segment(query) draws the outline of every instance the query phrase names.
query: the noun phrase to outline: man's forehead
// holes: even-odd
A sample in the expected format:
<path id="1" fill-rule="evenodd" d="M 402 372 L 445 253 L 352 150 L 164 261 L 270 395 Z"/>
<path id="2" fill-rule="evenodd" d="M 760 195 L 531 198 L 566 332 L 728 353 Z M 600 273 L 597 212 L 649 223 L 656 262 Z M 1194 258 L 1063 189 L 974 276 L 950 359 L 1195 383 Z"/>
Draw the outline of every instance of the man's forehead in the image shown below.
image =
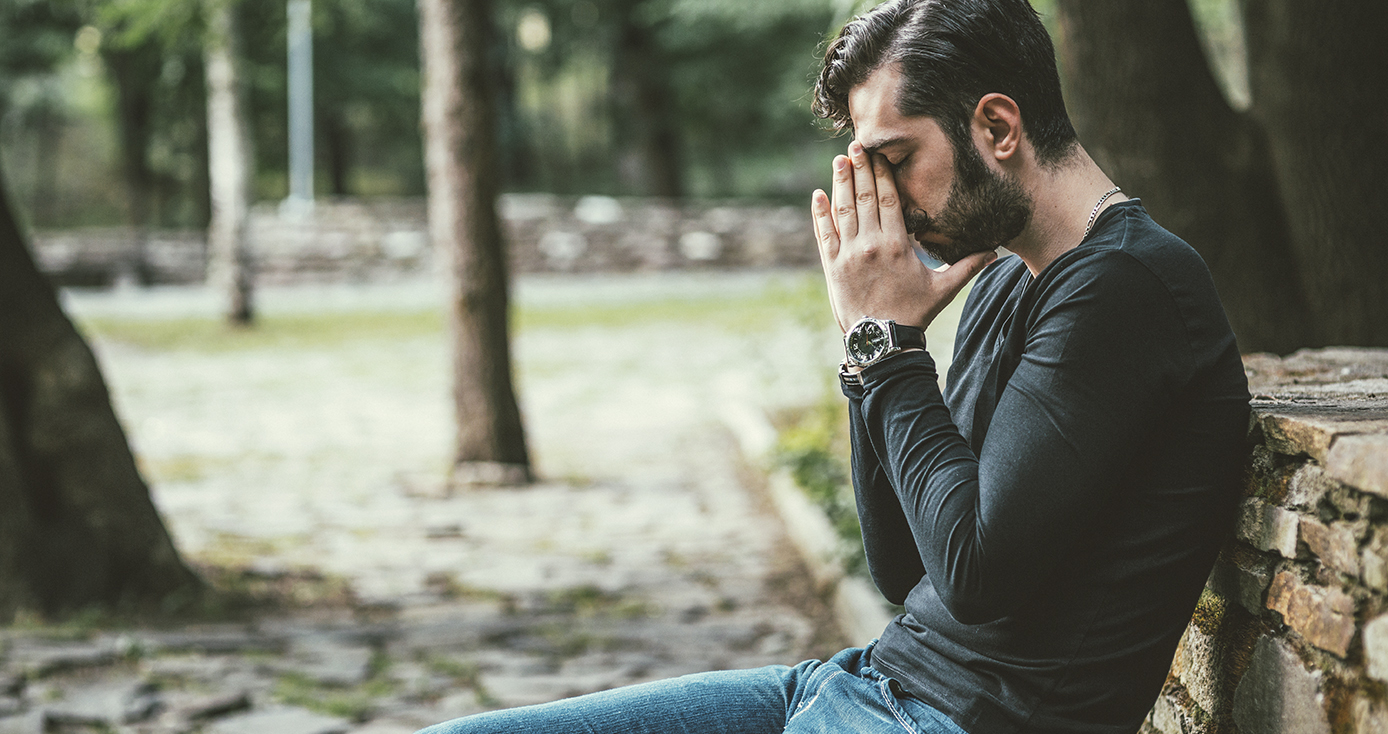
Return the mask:
<path id="1" fill-rule="evenodd" d="M 901 77 L 898 65 L 888 64 L 873 71 L 865 81 L 851 89 L 848 96 L 848 107 L 855 137 L 866 149 L 873 150 L 904 141 L 912 137 L 912 119 L 901 116 L 897 107 Z"/>

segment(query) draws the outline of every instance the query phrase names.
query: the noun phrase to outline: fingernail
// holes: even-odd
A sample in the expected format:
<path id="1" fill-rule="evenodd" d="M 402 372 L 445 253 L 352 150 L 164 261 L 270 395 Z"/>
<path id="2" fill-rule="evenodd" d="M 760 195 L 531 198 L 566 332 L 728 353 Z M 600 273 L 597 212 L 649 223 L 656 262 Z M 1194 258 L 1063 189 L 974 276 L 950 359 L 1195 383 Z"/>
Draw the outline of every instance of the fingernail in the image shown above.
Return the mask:
<path id="1" fill-rule="evenodd" d="M 855 140 L 850 145 L 849 150 L 850 154 L 856 156 L 862 154 L 863 150 L 862 146 L 859 142 Z"/>
<path id="2" fill-rule="evenodd" d="M 840 156 L 835 158 L 835 166 L 838 171 L 843 171 L 847 169 L 849 162 L 849 160 L 845 157 Z"/>

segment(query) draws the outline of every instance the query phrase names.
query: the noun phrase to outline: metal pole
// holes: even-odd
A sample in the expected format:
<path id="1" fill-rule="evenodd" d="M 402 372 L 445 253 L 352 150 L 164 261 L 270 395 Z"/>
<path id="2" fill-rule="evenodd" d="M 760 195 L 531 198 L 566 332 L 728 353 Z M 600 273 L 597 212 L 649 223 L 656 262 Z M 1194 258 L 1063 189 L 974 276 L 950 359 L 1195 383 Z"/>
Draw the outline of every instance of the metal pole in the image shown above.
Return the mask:
<path id="1" fill-rule="evenodd" d="M 307 213 L 313 207 L 314 155 L 311 0 L 288 0 L 288 36 L 289 194 L 284 207 L 294 213 Z"/>

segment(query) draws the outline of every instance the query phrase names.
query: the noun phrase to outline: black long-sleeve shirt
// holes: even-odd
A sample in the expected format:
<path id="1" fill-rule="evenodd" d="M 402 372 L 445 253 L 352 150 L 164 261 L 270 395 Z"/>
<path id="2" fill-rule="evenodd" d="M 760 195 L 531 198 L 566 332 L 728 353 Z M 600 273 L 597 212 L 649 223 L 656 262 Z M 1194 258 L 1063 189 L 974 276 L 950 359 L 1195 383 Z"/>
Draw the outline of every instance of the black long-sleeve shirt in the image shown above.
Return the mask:
<path id="1" fill-rule="evenodd" d="M 966 301 L 945 395 L 939 391 L 935 366 L 928 352 L 903 353 L 862 371 L 862 386 L 844 385 L 850 401 L 853 477 L 870 571 L 883 595 L 907 609 L 884 631 L 871 663 L 973 734 L 1024 732 L 1133 734 L 1156 697 L 1234 510 L 1246 447 L 1249 395 L 1237 346 L 1205 264 L 1187 244 L 1155 224 L 1135 199 L 1106 209 L 1083 244 L 1057 258 L 1035 279 L 1015 255 L 987 267 Z"/>

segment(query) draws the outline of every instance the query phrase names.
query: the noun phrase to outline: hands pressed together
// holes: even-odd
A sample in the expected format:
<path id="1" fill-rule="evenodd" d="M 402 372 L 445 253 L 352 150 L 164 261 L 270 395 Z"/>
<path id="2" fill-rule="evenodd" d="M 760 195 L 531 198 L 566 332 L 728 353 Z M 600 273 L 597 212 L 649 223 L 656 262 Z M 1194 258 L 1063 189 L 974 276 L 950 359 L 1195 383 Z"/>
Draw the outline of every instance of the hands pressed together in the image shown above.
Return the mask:
<path id="1" fill-rule="evenodd" d="M 951 302 L 973 275 L 997 257 L 992 251 L 968 256 L 956 264 L 933 271 L 918 258 L 915 243 L 907 231 L 894 173 L 883 155 L 870 156 L 856 140 L 848 148 L 849 155 L 834 158 L 832 199 L 822 190 L 815 190 L 811 201 L 814 226 L 834 316 L 841 330 L 846 331 L 864 315 L 924 328 Z"/>

